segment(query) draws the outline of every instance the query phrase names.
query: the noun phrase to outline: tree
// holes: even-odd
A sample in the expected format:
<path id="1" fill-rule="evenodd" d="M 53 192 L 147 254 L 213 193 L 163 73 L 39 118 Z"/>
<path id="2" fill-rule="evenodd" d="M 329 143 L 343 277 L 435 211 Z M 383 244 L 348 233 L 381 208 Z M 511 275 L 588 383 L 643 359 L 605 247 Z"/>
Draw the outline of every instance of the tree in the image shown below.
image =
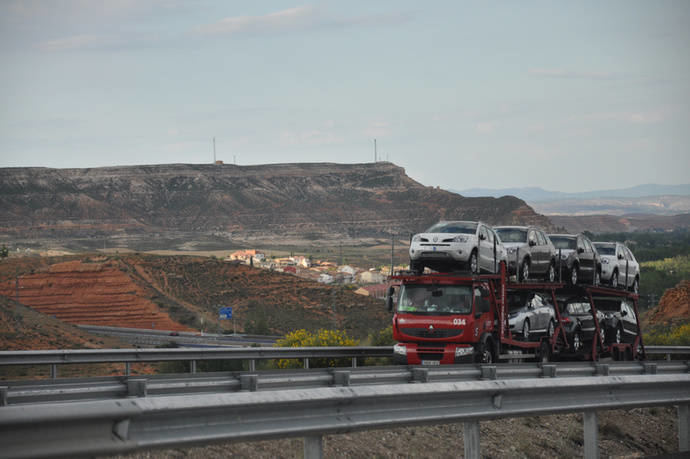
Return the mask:
<path id="1" fill-rule="evenodd" d="M 7 258 L 9 254 L 9 251 L 7 247 L 3 244 L 1 249 L 0 247 L 0 258 Z"/>

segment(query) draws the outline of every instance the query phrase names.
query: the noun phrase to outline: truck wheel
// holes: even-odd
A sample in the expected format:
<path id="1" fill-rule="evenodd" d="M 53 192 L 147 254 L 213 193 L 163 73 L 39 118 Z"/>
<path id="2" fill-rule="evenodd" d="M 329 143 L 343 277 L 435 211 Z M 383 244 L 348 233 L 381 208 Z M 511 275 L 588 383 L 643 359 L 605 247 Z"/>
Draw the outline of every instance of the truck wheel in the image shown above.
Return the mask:
<path id="1" fill-rule="evenodd" d="M 529 340 L 530 332 L 530 325 L 529 320 L 525 320 L 523 324 L 522 335 L 523 335 L 523 339 L 524 341 L 528 341 Z"/>
<path id="2" fill-rule="evenodd" d="M 538 358 L 537 360 L 542 363 L 546 363 L 550 361 L 551 351 L 551 349 L 549 345 L 546 341 L 542 341 L 540 345 Z"/>
<path id="3" fill-rule="evenodd" d="M 491 341 L 487 340 L 480 344 L 478 348 L 477 359 L 478 363 L 489 364 L 493 363 L 494 359 L 493 352 L 493 347 Z"/>
<path id="4" fill-rule="evenodd" d="M 469 265 L 471 273 L 475 274 L 479 274 L 479 268 L 476 249 L 475 251 L 474 249 L 470 256 L 469 263 Z"/>

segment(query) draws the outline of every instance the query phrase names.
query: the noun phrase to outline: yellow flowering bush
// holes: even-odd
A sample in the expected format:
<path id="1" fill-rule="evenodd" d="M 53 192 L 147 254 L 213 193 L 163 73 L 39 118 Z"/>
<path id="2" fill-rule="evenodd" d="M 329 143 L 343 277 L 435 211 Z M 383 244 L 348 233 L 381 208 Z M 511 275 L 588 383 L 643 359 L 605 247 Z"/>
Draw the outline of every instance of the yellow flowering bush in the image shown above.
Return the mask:
<path id="1" fill-rule="evenodd" d="M 357 346 L 359 341 L 349 337 L 345 331 L 339 330 L 334 330 L 320 329 L 315 333 L 304 329 L 300 329 L 289 333 L 283 338 L 278 340 L 275 344 L 276 347 L 326 347 Z M 310 359 L 310 368 L 325 367 L 349 366 L 352 360 L 348 359 L 336 359 L 321 358 L 317 359 Z M 277 361 L 278 368 L 299 368 L 303 367 L 303 363 L 298 359 L 281 359 Z"/>
<path id="2" fill-rule="evenodd" d="M 649 345 L 658 345 L 677 346 L 690 345 L 690 323 L 685 324 L 669 330 L 660 330 L 644 335 L 644 344 Z"/>

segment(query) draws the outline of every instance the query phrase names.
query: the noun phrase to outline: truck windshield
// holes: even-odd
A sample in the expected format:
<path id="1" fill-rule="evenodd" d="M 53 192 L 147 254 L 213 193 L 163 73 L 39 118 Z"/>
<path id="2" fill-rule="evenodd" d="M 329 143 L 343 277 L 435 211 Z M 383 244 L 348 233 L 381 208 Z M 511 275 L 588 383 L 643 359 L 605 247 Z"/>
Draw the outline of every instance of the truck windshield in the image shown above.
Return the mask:
<path id="1" fill-rule="evenodd" d="M 465 222 L 442 222 L 434 225 L 425 231 L 427 233 L 441 233 L 464 234 L 475 234 L 477 227 L 477 223 Z"/>
<path id="2" fill-rule="evenodd" d="M 400 291 L 397 311 L 407 313 L 448 315 L 449 314 L 470 314 L 472 310 L 472 292 L 470 286 L 442 286 L 420 285 L 403 285 Z"/>
<path id="3" fill-rule="evenodd" d="M 498 234 L 502 242 L 507 243 L 515 242 L 516 243 L 525 243 L 527 240 L 527 231 L 523 229 L 511 228 L 498 228 L 494 230 L 498 233 Z"/>
<path id="4" fill-rule="evenodd" d="M 549 236 L 549 237 L 556 249 L 565 249 L 576 250 L 576 239 L 571 237 L 555 236 Z"/>

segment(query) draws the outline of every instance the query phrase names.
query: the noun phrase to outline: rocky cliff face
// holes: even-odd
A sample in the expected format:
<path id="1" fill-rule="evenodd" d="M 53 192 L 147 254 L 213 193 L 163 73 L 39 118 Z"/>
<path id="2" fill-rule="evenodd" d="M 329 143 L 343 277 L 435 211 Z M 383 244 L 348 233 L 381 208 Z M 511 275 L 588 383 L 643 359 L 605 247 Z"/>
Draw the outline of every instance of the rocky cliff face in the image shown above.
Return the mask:
<path id="1" fill-rule="evenodd" d="M 363 164 L 339 164 L 313 163 L 252 166 L 218 165 L 174 165 L 140 166 L 80 169 L 10 168 L 0 169 L 0 233 L 25 237 L 85 237 L 116 232 L 133 233 L 187 232 L 200 234 L 209 232 L 266 238 L 299 237 L 305 239 L 323 239 L 383 236 L 393 230 L 400 233 L 416 232 L 441 219 L 481 220 L 495 224 L 527 223 L 550 227 L 550 222 L 517 198 L 470 198 L 419 184 L 406 175 L 404 169 L 389 163 Z"/>

